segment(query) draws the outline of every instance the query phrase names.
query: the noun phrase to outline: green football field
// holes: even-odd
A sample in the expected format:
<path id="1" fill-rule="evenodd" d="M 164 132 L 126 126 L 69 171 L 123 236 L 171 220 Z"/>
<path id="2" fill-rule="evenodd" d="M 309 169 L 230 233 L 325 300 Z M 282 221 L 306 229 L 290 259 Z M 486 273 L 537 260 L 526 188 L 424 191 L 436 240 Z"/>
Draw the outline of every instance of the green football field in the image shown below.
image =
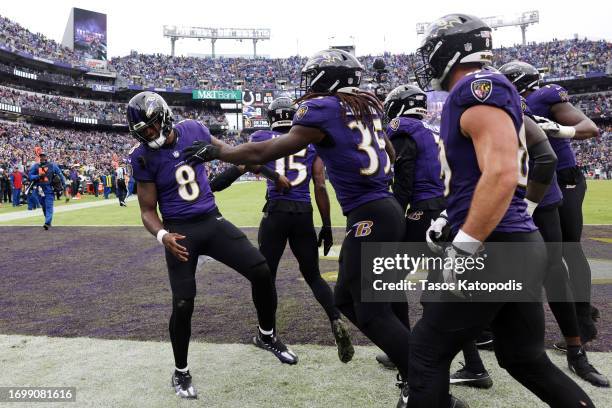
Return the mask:
<path id="1" fill-rule="evenodd" d="M 246 182 L 236 184 L 226 190 L 215 195 L 218 206 L 227 219 L 239 226 L 258 226 L 261 218 L 261 212 L 265 199 L 265 182 Z M 108 206 L 83 209 L 56 214 L 53 224 L 57 226 L 86 226 L 90 225 L 109 226 L 134 226 L 141 225 L 137 201 L 130 201 L 127 208 L 119 207 L 116 199 L 112 198 Z M 589 180 L 588 189 L 583 207 L 584 219 L 584 224 L 612 224 L 612 211 L 609 211 L 612 198 L 612 181 L 602 180 Z M 345 219 L 335 198 L 334 192 L 328 182 L 328 188 L 332 206 L 332 222 L 334 226 L 344 226 Z M 35 225 L 42 224 L 42 217 L 30 217 L 7 221 L 0 221 L 1 225 Z M 91 203 L 105 201 L 101 198 L 85 197 L 81 200 L 71 200 L 67 205 L 62 201 L 57 204 L 59 208 L 86 203 Z M 21 207 L 16 209 L 5 204 L 0 210 L 0 220 L 2 215 L 26 210 Z M 320 219 L 317 211 L 315 211 L 315 225 L 321 225 Z"/>
<path id="2" fill-rule="evenodd" d="M 194 340 L 190 347 L 190 367 L 200 394 L 199 401 L 180 401 L 174 394 L 169 385 L 173 362 L 169 341 L 165 340 L 170 297 L 164 261 L 154 262 L 156 270 L 137 284 L 133 277 L 130 286 L 121 281 L 132 273 L 143 276 L 147 259 L 160 256 L 162 249 L 142 228 L 137 201 L 129 200 L 127 208 L 120 208 L 116 199 L 85 197 L 79 201 L 58 202 L 53 226 L 116 226 L 117 236 L 107 237 L 113 230 L 92 228 L 86 236 L 77 235 L 81 228 L 50 229 L 61 252 L 61 267 L 54 272 L 46 269 L 33 273 L 40 267 L 27 259 L 45 255 L 35 252 L 21 260 L 22 252 L 17 251 L 15 266 L 18 274 L 5 268 L 0 275 L 7 287 L 20 275 L 45 277 L 37 282 L 18 281 L 4 301 L 0 295 L 0 320 L 7 329 L 0 332 L 0 386 L 76 387 L 77 403 L 23 403 L 18 406 L 53 407 L 228 407 L 388 408 L 396 406 L 399 390 L 394 386 L 396 373 L 382 368 L 373 360 L 379 349 L 372 345 L 357 345 L 355 359 L 347 365 L 338 362 L 336 347 L 308 341 L 289 343 L 301 358 L 297 366 L 282 365 L 272 356 L 250 345 L 240 336 L 221 342 L 201 340 L 203 331 L 215 317 L 226 318 L 228 323 L 212 325 L 214 332 L 252 332 L 249 324 L 239 324 L 235 308 L 226 306 L 226 302 L 240 304 L 248 301 L 249 291 L 233 298 L 231 288 L 211 285 L 215 277 L 226 281 L 218 265 L 205 263 L 200 268 L 198 281 L 216 296 L 199 296 L 193 326 Z M 546 406 L 519 384 L 497 365 L 493 352 L 484 351 L 482 357 L 494 380 L 494 386 L 489 391 L 453 386 L 450 391 L 476 408 L 503 407 L 518 408 Z M 238 226 L 258 226 L 266 188 L 263 182 L 238 183 L 215 197 L 222 213 Z M 316 306 L 297 270 L 292 276 L 285 271 L 277 280 L 277 287 L 290 287 L 308 294 L 306 298 L 279 293 L 278 325 L 285 327 L 294 325 L 307 334 L 315 333 L 314 314 L 304 313 Z M 612 216 L 608 210 L 612 196 L 612 181 L 590 181 L 583 209 L 586 224 L 612 224 Z M 581 386 L 598 407 L 612 407 L 611 389 L 596 388 L 571 374 L 562 354 L 548 349 L 548 356 Z M 42 225 L 42 214 L 31 217 L 8 219 L 28 211 L 4 205 L 0 210 L 0 234 L 10 229 L 4 226 Z M 143 239 L 131 246 L 136 253 L 112 253 L 109 258 L 96 245 L 111 247 L 129 234 L 141 234 Z M 612 379 L 612 352 L 589 351 L 589 359 L 605 375 Z M 146 317 L 141 319 L 123 313 L 122 308 L 102 302 L 110 296 L 126 307 L 130 304 Z M 341 228 L 345 222 L 332 190 L 328 184 L 332 206 L 332 222 Z M 15 313 L 25 317 L 32 333 L 39 331 L 48 335 L 29 335 L 17 327 Z M 120 321 L 127 325 L 121 336 L 107 338 L 103 333 L 121 326 Z M 157 334 L 137 341 L 125 339 L 138 330 Z M 604 321 L 609 321 L 608 298 L 598 299 Z M 80 264 L 97 257 L 100 266 L 89 268 L 87 273 L 79 270 Z M 24 240 L 7 240 L 10 249 L 25 248 Z M 335 276 L 337 270 L 322 259 L 322 270 Z M 601 324 L 600 339 L 610 338 L 609 325 Z M 34 290 L 35 285 L 49 294 L 44 304 Z M 73 324 L 88 330 L 62 336 Z M 89 241 L 97 251 L 74 252 Z M 68 313 L 72 304 L 84 301 L 78 313 Z M 457 370 L 464 356 L 457 355 L 451 369 Z M 35 233 L 31 240 L 41 239 L 45 234 Z M 1 314 L 4 306 L 14 312 Z M 125 289 L 132 291 L 127 302 Z M 321 224 L 315 210 L 315 224 Z M 215 309 L 218 300 L 224 307 Z M 99 324 L 94 318 L 104 315 Z M 19 299 L 27 301 L 14 307 Z M 295 267 L 294 257 L 288 262 Z"/>

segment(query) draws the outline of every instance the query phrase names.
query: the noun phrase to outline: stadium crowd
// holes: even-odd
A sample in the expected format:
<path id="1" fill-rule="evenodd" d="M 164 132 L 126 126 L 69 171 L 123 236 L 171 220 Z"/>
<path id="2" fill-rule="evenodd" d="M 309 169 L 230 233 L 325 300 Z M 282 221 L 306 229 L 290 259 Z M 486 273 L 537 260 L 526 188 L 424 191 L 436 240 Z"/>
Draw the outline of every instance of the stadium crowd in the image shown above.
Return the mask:
<path id="1" fill-rule="evenodd" d="M 4 44 L 13 50 L 26 52 L 36 57 L 52 59 L 72 64 L 79 65 L 83 63 L 84 57 L 81 53 L 69 49 L 39 33 L 33 33 L 19 24 L 0 15 L 0 42 Z"/>
<path id="2" fill-rule="evenodd" d="M 570 102 L 578 107 L 591 118 L 598 118 L 603 119 L 612 117 L 610 110 L 612 107 L 612 92 L 606 92 L 600 93 L 578 95 L 574 95 L 570 96 Z"/>
<path id="3" fill-rule="evenodd" d="M 0 103 L 4 103 L 47 113 L 51 113 L 64 120 L 71 121 L 73 117 L 104 119 L 116 123 L 126 123 L 125 103 L 121 103 L 81 100 L 26 91 L 0 86 Z M 197 119 L 208 125 L 227 126 L 227 120 L 220 109 L 209 109 L 205 110 L 194 107 L 177 107 L 172 108 L 175 120 L 190 119 Z"/>

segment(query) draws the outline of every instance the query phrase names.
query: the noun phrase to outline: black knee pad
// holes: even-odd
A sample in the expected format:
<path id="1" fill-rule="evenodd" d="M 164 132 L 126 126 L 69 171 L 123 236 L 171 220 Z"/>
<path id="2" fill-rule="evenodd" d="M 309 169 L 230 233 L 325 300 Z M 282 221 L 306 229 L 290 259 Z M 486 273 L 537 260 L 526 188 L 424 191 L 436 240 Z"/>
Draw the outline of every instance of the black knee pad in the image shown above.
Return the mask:
<path id="1" fill-rule="evenodd" d="M 184 317 L 182 316 L 188 317 L 192 314 L 194 307 L 194 298 L 190 298 L 186 299 L 173 297 L 173 312 L 178 316 Z"/>

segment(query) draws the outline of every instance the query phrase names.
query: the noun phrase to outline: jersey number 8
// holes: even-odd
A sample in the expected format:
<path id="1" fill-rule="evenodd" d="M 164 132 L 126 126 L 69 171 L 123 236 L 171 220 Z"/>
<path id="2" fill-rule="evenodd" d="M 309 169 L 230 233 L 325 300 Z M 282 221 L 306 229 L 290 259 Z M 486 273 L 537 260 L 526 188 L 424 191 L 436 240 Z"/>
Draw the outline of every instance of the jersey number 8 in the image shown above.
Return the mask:
<path id="1" fill-rule="evenodd" d="M 178 167 L 175 173 L 175 177 L 177 182 L 179 186 L 178 190 L 179 196 L 183 199 L 187 201 L 192 201 L 196 199 L 199 195 L 200 191 L 199 186 L 196 180 L 196 174 L 192 166 L 187 165 L 183 165 Z"/>

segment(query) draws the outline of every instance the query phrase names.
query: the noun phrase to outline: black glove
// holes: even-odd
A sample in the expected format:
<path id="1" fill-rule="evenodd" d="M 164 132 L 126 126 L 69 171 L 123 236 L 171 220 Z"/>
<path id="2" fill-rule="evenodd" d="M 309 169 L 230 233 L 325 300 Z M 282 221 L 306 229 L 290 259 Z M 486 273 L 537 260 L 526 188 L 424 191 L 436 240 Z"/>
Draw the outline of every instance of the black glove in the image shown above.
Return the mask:
<path id="1" fill-rule="evenodd" d="M 208 162 L 219 158 L 219 148 L 211 144 L 201 141 L 194 141 L 192 145 L 182 150 L 182 155 L 186 162 L 190 165 L 196 165 L 200 163 Z"/>
<path id="2" fill-rule="evenodd" d="M 328 254 L 333 244 L 333 240 L 332 229 L 329 225 L 322 226 L 318 236 L 318 241 L 317 245 L 320 247 L 323 242 L 323 252 L 325 256 Z"/>

